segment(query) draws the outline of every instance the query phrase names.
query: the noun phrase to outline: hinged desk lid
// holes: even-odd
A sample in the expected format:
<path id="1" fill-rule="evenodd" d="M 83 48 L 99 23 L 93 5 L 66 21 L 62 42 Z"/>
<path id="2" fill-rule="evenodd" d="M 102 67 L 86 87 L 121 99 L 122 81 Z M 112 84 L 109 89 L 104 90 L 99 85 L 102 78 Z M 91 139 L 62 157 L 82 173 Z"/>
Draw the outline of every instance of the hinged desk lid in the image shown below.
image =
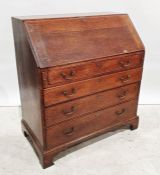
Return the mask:
<path id="1" fill-rule="evenodd" d="M 29 41 L 32 50 L 38 67 L 43 68 L 54 66 L 62 65 L 72 63 L 105 57 L 143 50 L 145 50 L 142 43 L 129 18 L 126 14 L 115 14 L 111 15 L 87 16 L 64 18 L 36 19 L 28 19 L 23 21 L 25 25 Z"/>

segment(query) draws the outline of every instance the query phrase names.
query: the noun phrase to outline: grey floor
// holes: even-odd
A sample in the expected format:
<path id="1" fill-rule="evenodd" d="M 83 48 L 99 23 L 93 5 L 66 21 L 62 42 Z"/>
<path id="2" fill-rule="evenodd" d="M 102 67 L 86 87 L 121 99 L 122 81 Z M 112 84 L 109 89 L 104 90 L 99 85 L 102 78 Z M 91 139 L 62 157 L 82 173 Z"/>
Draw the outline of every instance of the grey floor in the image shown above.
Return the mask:
<path id="1" fill-rule="evenodd" d="M 156 105 L 140 105 L 139 108 L 140 122 L 139 129 L 131 132 L 130 130 L 121 130 L 117 132 L 106 134 L 79 145 L 61 154 L 65 157 L 57 159 L 54 166 L 44 170 L 41 167 L 31 147 L 21 133 L 20 122 L 21 115 L 20 108 L 16 107 L 0 107 L 0 175 L 73 175 L 160 175 L 160 106 Z"/>

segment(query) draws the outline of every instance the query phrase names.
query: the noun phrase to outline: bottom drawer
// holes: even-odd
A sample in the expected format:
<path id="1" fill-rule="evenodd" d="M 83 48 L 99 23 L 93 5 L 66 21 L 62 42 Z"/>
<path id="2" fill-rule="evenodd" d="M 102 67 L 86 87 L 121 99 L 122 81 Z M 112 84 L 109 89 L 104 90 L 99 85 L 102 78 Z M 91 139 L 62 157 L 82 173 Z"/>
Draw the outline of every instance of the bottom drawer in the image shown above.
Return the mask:
<path id="1" fill-rule="evenodd" d="M 91 133 L 115 124 L 118 123 L 122 122 L 128 118 L 128 119 L 132 117 L 136 116 L 137 110 L 137 100 L 132 100 L 132 101 L 120 104 L 113 107 L 102 110 L 85 116 L 80 118 L 67 121 L 55 126 L 51 128 L 46 129 L 46 134 L 47 148 L 50 149 L 57 146 L 80 138 L 86 136 Z"/>

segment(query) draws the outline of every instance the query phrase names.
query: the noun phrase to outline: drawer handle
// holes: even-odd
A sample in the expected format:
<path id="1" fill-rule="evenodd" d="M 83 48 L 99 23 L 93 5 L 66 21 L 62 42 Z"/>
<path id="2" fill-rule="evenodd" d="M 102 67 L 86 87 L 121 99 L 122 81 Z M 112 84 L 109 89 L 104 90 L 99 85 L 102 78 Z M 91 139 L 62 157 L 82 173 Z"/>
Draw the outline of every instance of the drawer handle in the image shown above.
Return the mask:
<path id="1" fill-rule="evenodd" d="M 70 128 L 64 130 L 63 133 L 63 134 L 67 136 L 71 136 L 74 132 L 74 127 L 70 127 Z"/>
<path id="2" fill-rule="evenodd" d="M 123 99 L 126 97 L 128 91 L 126 90 L 125 90 L 121 92 L 117 95 L 118 98 Z"/>
<path id="3" fill-rule="evenodd" d="M 131 65 L 131 61 L 129 60 L 127 61 L 120 61 L 119 64 L 123 67 L 129 67 Z"/>
<path id="4" fill-rule="evenodd" d="M 76 107 L 72 106 L 69 112 L 68 110 L 63 110 L 63 114 L 67 116 L 70 115 L 71 115 L 75 112 L 75 108 Z"/>
<path id="5" fill-rule="evenodd" d="M 130 75 L 126 75 L 128 76 L 124 76 L 120 78 L 121 82 L 125 83 L 129 81 L 130 79 Z"/>
<path id="6" fill-rule="evenodd" d="M 68 73 L 70 74 L 61 73 L 61 76 L 66 80 L 71 80 L 75 74 L 75 71 L 72 70 Z"/>
<path id="7" fill-rule="evenodd" d="M 64 96 L 68 96 L 69 97 L 73 96 L 76 92 L 75 88 L 72 88 L 70 92 L 66 91 L 64 91 L 62 92 Z"/>
<path id="8" fill-rule="evenodd" d="M 123 114 L 126 110 L 124 108 L 119 111 L 117 111 L 115 112 L 117 116 L 118 115 L 119 116 Z"/>

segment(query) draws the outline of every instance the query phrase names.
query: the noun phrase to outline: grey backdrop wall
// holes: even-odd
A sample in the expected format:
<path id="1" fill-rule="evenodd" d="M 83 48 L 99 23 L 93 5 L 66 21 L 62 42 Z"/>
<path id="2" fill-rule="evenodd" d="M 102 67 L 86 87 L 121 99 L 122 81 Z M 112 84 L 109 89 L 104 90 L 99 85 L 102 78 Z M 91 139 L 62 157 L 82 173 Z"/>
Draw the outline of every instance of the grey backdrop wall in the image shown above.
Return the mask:
<path id="1" fill-rule="evenodd" d="M 48 0 L 16 0 L 12 1 L 6 0 L 0 0 L 0 106 L 15 106 L 20 105 L 19 93 L 18 86 L 15 59 L 13 40 L 12 31 L 11 20 L 11 16 L 39 15 L 51 14 L 68 13 L 95 12 L 102 11 L 102 12 L 109 11 L 127 13 L 129 14 L 141 37 L 145 45 L 146 49 L 146 54 L 145 67 L 143 76 L 142 87 L 140 97 L 140 104 L 160 104 L 160 67 L 159 69 L 160 61 L 160 33 L 159 35 L 160 27 L 160 11 L 159 9 L 160 5 L 160 1 L 156 0 L 149 1 L 141 0 L 132 0 L 128 1 L 122 0 L 116 1 L 118 0 L 100 0 L 102 1 L 96 0 Z"/>

